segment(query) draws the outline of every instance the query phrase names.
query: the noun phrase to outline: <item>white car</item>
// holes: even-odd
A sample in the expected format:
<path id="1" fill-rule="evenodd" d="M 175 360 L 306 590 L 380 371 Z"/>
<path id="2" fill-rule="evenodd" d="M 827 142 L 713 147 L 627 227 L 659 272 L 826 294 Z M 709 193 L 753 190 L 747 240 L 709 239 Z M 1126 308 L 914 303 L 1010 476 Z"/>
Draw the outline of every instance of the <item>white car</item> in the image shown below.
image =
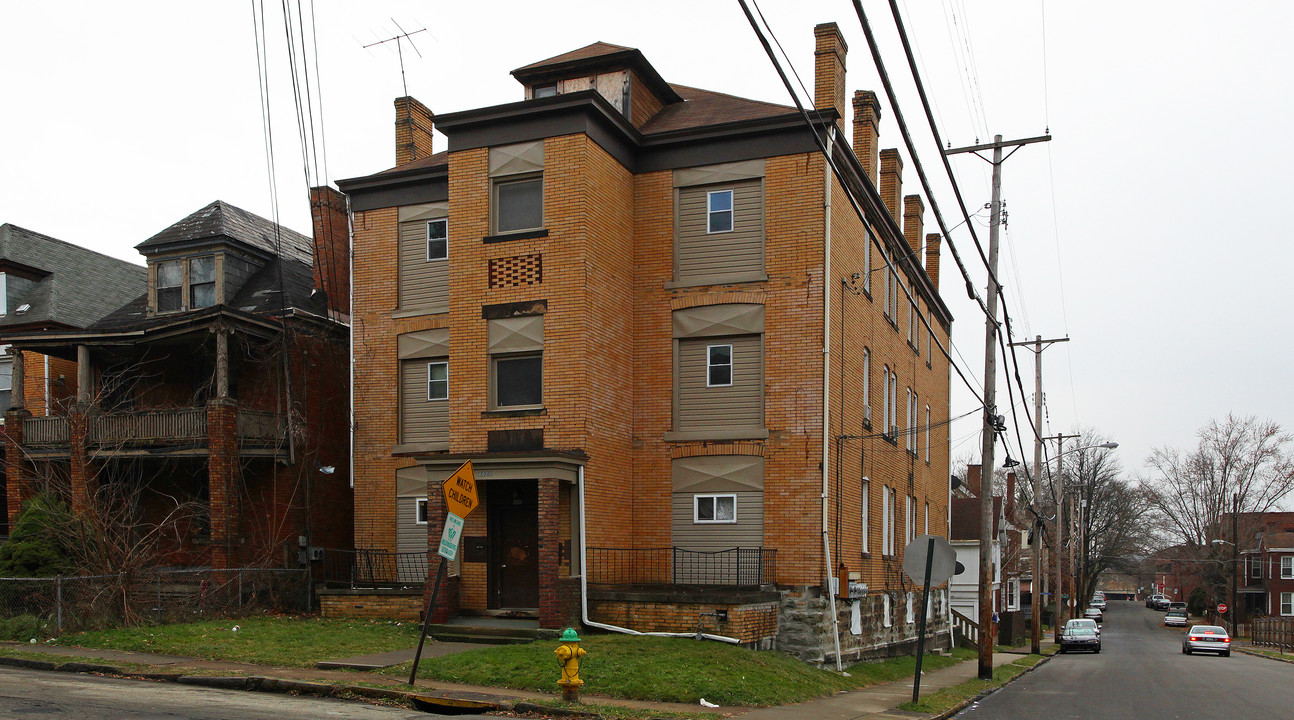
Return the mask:
<path id="1" fill-rule="evenodd" d="M 1095 630 L 1096 634 L 1099 636 L 1101 632 L 1101 628 L 1095 620 L 1087 618 L 1076 618 L 1067 620 L 1063 630 L 1067 630 L 1071 628 L 1084 627 Z"/>

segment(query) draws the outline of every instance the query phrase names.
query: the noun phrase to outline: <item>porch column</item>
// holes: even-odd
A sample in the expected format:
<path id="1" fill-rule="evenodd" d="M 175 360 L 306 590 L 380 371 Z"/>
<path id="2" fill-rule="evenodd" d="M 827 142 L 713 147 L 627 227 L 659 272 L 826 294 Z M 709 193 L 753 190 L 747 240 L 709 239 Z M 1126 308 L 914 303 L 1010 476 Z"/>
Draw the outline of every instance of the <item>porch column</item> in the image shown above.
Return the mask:
<path id="1" fill-rule="evenodd" d="M 10 410 L 19 410 L 25 408 L 25 364 L 23 352 L 17 348 L 13 348 Z"/>
<path id="2" fill-rule="evenodd" d="M 24 503 L 32 496 L 33 491 L 30 485 L 30 478 L 23 457 L 24 429 L 23 422 L 31 413 L 19 405 L 9 408 L 4 414 L 5 424 L 1 430 L 4 448 L 4 465 L 7 501 L 6 514 L 11 529 Z M 19 397 L 21 383 L 19 367 L 21 353 L 17 353 L 15 359 L 15 380 L 14 397 Z"/>
<path id="3" fill-rule="evenodd" d="M 237 559 L 235 546 L 238 541 L 239 505 L 235 483 L 238 471 L 238 449 L 236 433 L 237 409 L 234 401 L 219 398 L 209 401 L 207 408 L 210 541 L 212 546 L 211 563 L 212 569 L 226 569 L 236 566 Z"/>
<path id="4" fill-rule="evenodd" d="M 459 577 L 448 577 L 448 567 L 434 607 L 430 605 L 433 590 L 442 559 L 437 552 L 443 532 L 447 509 L 440 483 L 427 483 L 428 573 L 424 589 L 423 612 L 431 614 L 431 622 L 439 624 L 447 622 L 458 609 L 461 583 Z M 478 492 L 482 489 L 478 486 Z"/>
<path id="5" fill-rule="evenodd" d="M 222 399 L 229 397 L 229 367 L 228 332 L 223 328 L 215 329 L 216 337 L 216 397 Z"/>
<path id="6" fill-rule="evenodd" d="M 92 377 L 92 370 L 89 349 L 87 345 L 78 345 L 77 350 L 77 403 L 83 407 L 89 405 L 93 396 Z"/>
<path id="7" fill-rule="evenodd" d="M 92 498 L 96 486 L 94 469 L 88 455 L 88 417 L 86 404 L 79 400 L 80 395 L 78 392 L 78 402 L 71 407 L 69 413 L 70 453 L 69 464 L 70 478 L 69 499 L 72 511 L 79 514 L 90 511 Z M 78 374 L 80 374 L 79 368 L 85 366 L 79 363 Z"/>
<path id="8" fill-rule="evenodd" d="M 539 603 L 540 626 L 546 628 L 561 628 L 567 619 L 562 611 L 559 588 L 560 538 L 559 534 L 560 496 L 560 480 L 553 478 L 538 479 L 538 527 Z"/>

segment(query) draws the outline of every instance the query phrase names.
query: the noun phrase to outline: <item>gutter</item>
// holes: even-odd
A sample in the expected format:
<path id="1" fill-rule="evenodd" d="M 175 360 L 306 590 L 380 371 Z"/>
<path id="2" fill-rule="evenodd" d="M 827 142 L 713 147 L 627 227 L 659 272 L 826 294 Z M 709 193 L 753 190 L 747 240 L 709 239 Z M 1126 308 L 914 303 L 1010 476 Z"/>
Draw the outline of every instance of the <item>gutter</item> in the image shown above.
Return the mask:
<path id="1" fill-rule="evenodd" d="M 741 644 L 739 639 L 725 636 L 703 633 L 642 632 L 618 626 L 597 622 L 590 619 L 588 611 L 588 587 L 586 523 L 585 480 L 584 466 L 578 467 L 578 495 L 580 519 L 579 538 L 580 553 L 581 621 L 586 626 L 623 634 L 663 637 L 675 637 L 712 640 L 734 644 Z"/>

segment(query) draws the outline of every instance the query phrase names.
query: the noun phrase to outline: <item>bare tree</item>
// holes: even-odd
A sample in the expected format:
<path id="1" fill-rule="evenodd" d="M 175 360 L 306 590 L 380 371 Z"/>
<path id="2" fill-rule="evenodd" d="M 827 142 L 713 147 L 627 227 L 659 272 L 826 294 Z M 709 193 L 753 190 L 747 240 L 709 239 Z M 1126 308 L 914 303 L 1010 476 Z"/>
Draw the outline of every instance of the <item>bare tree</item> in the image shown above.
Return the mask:
<path id="1" fill-rule="evenodd" d="M 1065 462 L 1066 485 L 1073 490 L 1080 521 L 1078 535 L 1070 541 L 1078 543 L 1076 555 L 1077 597 L 1081 603 L 1091 596 L 1102 573 L 1111 570 L 1135 572 L 1136 559 L 1146 551 L 1151 537 L 1146 528 L 1149 509 L 1141 489 L 1124 478 L 1122 468 L 1116 456 L 1098 446 L 1109 439 L 1089 431 L 1082 434 L 1080 448 Z"/>

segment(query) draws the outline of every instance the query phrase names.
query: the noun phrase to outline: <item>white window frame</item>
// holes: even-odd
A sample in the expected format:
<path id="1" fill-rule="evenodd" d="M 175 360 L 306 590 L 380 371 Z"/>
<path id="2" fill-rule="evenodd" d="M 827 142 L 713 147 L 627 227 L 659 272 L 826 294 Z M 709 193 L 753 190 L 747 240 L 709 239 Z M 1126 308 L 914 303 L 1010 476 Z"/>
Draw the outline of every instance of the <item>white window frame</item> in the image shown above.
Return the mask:
<path id="1" fill-rule="evenodd" d="M 1294 556 L 1287 555 L 1280 558 L 1281 565 L 1280 574 L 1281 579 L 1294 579 Z"/>
<path id="2" fill-rule="evenodd" d="M 426 224 L 426 260 L 429 262 L 446 261 L 448 257 L 448 221 L 446 217 L 428 220 Z M 438 240 L 444 243 L 444 253 L 440 255 L 433 255 L 432 248 L 433 237 L 432 236 L 432 229 L 433 225 L 441 225 L 443 228 L 443 238 Z"/>
<path id="3" fill-rule="evenodd" d="M 888 364 L 883 366 L 883 416 L 882 435 L 889 435 L 892 423 L 890 397 L 890 372 Z"/>
<path id="4" fill-rule="evenodd" d="M 543 229 L 545 220 L 544 215 L 544 181 L 542 173 L 535 173 L 495 178 L 491 183 L 491 214 L 490 218 L 492 230 L 495 234 L 506 234 L 526 232 Z M 524 227 L 511 228 L 507 230 L 500 229 L 499 224 L 501 206 L 500 195 L 500 188 L 511 185 L 518 185 L 532 182 L 538 182 L 540 190 L 540 206 L 539 221 L 537 225 Z"/>
<path id="5" fill-rule="evenodd" d="M 0 272 L 0 316 L 4 316 L 8 314 L 7 294 L 7 273 L 3 272 Z"/>
<path id="6" fill-rule="evenodd" d="M 929 520 L 930 522 L 930 504 L 927 500 L 924 505 L 924 530 L 923 534 L 929 535 L 930 533 Z"/>
<path id="7" fill-rule="evenodd" d="M 706 356 L 707 365 L 706 374 L 706 387 L 730 387 L 734 386 L 735 380 L 735 361 L 732 344 L 715 344 L 713 345 L 707 345 Z M 718 383 L 712 382 L 712 373 L 715 369 L 725 367 L 728 369 L 728 383 Z M 728 356 L 728 362 L 726 365 L 713 362 L 713 358 L 712 351 L 718 348 L 727 348 Z"/>
<path id="8" fill-rule="evenodd" d="M 885 290 L 883 314 L 887 318 L 892 318 L 892 308 L 894 305 L 894 298 L 895 294 L 894 283 L 895 277 L 891 269 L 892 265 L 889 260 L 889 256 L 888 251 L 883 251 L 882 258 L 885 264 L 884 270 L 885 274 Z"/>
<path id="9" fill-rule="evenodd" d="M 897 393 L 898 381 L 896 372 L 891 371 L 890 375 L 891 389 L 890 397 L 891 407 L 890 414 L 893 425 L 889 430 L 892 437 L 897 437 Z"/>
<path id="10" fill-rule="evenodd" d="M 863 349 L 863 395 L 862 402 L 864 409 L 864 421 L 870 425 L 870 357 L 870 350 L 866 345 Z"/>
<path id="11" fill-rule="evenodd" d="M 707 191 L 707 234 L 717 234 L 735 232 L 735 195 L 732 189 Z M 718 217 L 726 214 L 728 218 L 728 227 L 724 229 L 714 229 L 714 220 Z M 715 197 L 727 196 L 728 202 L 728 209 L 715 209 L 714 204 Z"/>
<path id="12" fill-rule="evenodd" d="M 916 450 L 915 418 L 915 393 L 911 387 L 907 387 L 907 421 L 905 435 L 905 446 L 909 453 L 915 454 Z"/>
<path id="13" fill-rule="evenodd" d="M 871 255 L 871 251 L 874 244 L 874 237 L 869 227 L 864 226 L 865 235 L 864 240 L 863 265 L 863 288 L 870 296 L 871 290 L 871 274 L 872 270 Z"/>
<path id="14" fill-rule="evenodd" d="M 428 524 L 428 500 L 425 498 L 415 498 L 414 513 L 414 518 L 415 524 L 424 525 Z"/>
<path id="15" fill-rule="evenodd" d="M 882 555 L 887 556 L 893 554 L 892 550 L 891 529 L 892 521 L 891 504 L 890 500 L 892 491 L 888 486 L 883 486 L 882 501 Z"/>
<path id="16" fill-rule="evenodd" d="M 916 339 L 915 330 L 916 318 L 917 310 L 915 301 L 909 301 L 908 340 L 908 344 L 915 346 Z"/>
<path id="17" fill-rule="evenodd" d="M 1282 592 L 1279 599 L 1280 603 L 1280 616 L 1294 616 L 1294 592 Z"/>
<path id="18" fill-rule="evenodd" d="M 448 371 L 448 365 L 447 361 L 435 361 L 427 363 L 427 400 L 433 402 L 448 401 L 448 388 L 449 384 Z M 433 380 L 432 373 L 433 366 L 442 366 L 445 371 L 443 380 Z M 432 391 L 433 382 L 439 384 L 443 383 L 445 392 L 443 397 L 434 397 Z"/>
<path id="19" fill-rule="evenodd" d="M 737 520 L 737 495 L 733 493 L 710 493 L 693 495 L 693 524 L 735 524 Z M 699 507 L 703 498 L 712 501 L 712 512 L 715 519 L 704 520 L 700 518 Z M 732 517 L 728 519 L 722 519 L 718 517 L 719 500 L 731 500 L 732 506 Z"/>
<path id="20" fill-rule="evenodd" d="M 870 480 L 867 476 L 863 476 L 861 483 L 861 508 L 860 512 L 862 533 L 861 550 L 864 554 L 869 552 L 870 515 Z"/>
<path id="21" fill-rule="evenodd" d="M 925 407 L 926 414 L 925 431 L 925 455 L 924 459 L 927 466 L 931 461 L 930 451 L 931 445 L 930 435 L 931 427 L 931 410 L 928 404 Z"/>

